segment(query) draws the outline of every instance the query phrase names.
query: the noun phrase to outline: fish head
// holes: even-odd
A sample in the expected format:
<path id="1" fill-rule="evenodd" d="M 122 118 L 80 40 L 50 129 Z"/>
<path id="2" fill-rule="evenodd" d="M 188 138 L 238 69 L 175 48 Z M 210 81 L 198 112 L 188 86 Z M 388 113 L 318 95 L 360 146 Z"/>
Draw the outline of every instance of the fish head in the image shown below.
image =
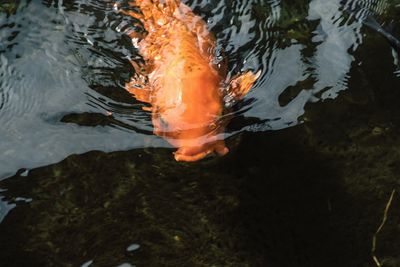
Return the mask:
<path id="1" fill-rule="evenodd" d="M 218 126 L 214 123 L 210 123 L 212 127 L 208 126 L 175 130 L 163 136 L 164 138 L 175 147 L 178 149 L 174 154 L 175 159 L 178 161 L 194 162 L 215 154 L 222 156 L 228 153 L 229 151 L 225 144 L 224 137 L 224 128 L 220 125 Z"/>
<path id="2" fill-rule="evenodd" d="M 194 162 L 202 159 L 205 158 L 209 155 L 216 154 L 221 156 L 226 155 L 229 151 L 229 150 L 226 146 L 224 140 L 218 140 L 218 141 L 206 143 L 199 146 L 181 146 L 174 154 L 175 160 L 177 161 Z"/>
<path id="3" fill-rule="evenodd" d="M 153 122 L 155 134 L 164 138 L 178 150 L 175 153 L 175 160 L 191 162 L 202 159 L 211 154 L 225 155 L 229 151 L 224 142 L 224 130 L 226 125 L 226 121 L 223 117 L 224 106 L 218 76 L 205 74 L 185 79 L 181 79 L 180 83 L 172 83 L 164 88 L 164 92 L 173 92 L 169 99 L 169 103 L 165 105 L 160 105 L 155 115 L 153 112 Z M 167 88 L 172 85 L 175 88 Z"/>

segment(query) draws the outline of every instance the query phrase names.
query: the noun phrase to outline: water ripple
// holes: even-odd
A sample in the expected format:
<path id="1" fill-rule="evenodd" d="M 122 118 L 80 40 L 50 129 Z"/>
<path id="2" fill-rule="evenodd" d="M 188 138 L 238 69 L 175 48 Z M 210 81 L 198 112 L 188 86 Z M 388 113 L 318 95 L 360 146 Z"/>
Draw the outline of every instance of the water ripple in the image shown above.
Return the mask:
<path id="1" fill-rule="evenodd" d="M 7 76 L 10 77 L 12 76 L 12 69 L 9 67 L 7 59 L 2 55 L 0 54 L 0 116 L 3 116 L 1 115 L 5 113 L 1 111 L 5 106 L 8 101 L 9 97 L 9 88 L 8 81 L 6 78 Z"/>

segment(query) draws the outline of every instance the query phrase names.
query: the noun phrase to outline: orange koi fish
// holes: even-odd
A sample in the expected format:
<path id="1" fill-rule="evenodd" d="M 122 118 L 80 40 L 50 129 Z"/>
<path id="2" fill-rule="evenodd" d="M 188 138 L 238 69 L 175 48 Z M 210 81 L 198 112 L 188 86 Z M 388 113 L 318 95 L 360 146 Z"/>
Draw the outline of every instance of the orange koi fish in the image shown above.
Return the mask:
<path id="1" fill-rule="evenodd" d="M 139 0 L 129 3 L 128 8 L 121 8 L 120 12 L 140 20 L 146 30 L 146 34 L 140 34 L 134 30 L 127 33 L 139 50 L 145 61 L 145 66 L 140 66 L 132 61 L 137 74 L 125 87 L 138 100 L 152 105 L 144 109 L 152 112 L 152 121 L 154 128 L 154 133 L 166 140 L 178 150 L 174 154 L 176 161 L 193 162 L 202 159 L 208 155 L 214 153 L 224 156 L 229 151 L 224 142 L 224 129 L 227 123 L 223 116 L 226 99 L 238 101 L 246 95 L 260 75 L 248 72 L 238 76 L 226 82 L 226 63 L 216 63 L 216 57 L 215 53 L 216 41 L 213 35 L 208 31 L 206 23 L 199 16 L 195 15 L 189 7 L 178 0 Z"/>

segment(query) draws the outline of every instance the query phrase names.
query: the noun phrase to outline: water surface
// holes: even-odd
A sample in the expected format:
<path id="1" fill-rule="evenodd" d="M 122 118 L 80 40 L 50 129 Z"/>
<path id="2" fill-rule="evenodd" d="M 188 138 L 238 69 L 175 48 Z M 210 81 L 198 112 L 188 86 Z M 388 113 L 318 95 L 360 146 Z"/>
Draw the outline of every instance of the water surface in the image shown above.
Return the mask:
<path id="1" fill-rule="evenodd" d="M 123 86 L 134 73 L 128 61 L 142 59 L 122 30 L 135 22 L 114 12 L 113 1 L 92 1 L 8 0 L 0 5 L 0 180 L 0 237 L 0 259 L 9 266 L 117 266 L 124 263 L 141 266 L 371 266 L 370 240 L 379 223 L 389 193 L 398 186 L 399 163 L 398 144 L 400 70 L 397 53 L 379 29 L 399 37 L 399 2 L 386 0 L 364 1 L 314 0 L 297 2 L 272 0 L 220 1 L 183 1 L 207 22 L 218 41 L 218 49 L 227 55 L 230 76 L 248 70 L 262 70 L 262 76 L 244 101 L 234 106 L 235 115 L 226 132 L 231 152 L 227 157 L 190 165 L 174 163 L 169 144 L 152 133 L 151 116 L 140 108 L 144 105 L 128 95 Z M 399 246 L 395 222 L 400 213 L 394 213 L 390 219 L 378 252 L 385 257 L 387 266 L 397 266 Z"/>

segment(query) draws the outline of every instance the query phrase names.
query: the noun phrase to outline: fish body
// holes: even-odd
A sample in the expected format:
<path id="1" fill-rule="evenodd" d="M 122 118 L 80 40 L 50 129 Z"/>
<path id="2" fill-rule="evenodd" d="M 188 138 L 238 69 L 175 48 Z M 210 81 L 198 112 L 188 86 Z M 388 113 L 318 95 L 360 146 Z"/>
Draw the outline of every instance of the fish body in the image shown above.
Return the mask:
<path id="1" fill-rule="evenodd" d="M 187 6 L 177 0 L 141 0 L 129 3 L 130 8 L 119 11 L 141 21 L 147 33 L 143 35 L 133 31 L 127 33 L 137 46 L 146 63 L 143 67 L 132 61 L 138 75 L 126 84 L 126 89 L 140 101 L 148 103 L 152 106 L 146 109 L 152 112 L 152 121 L 155 134 L 165 139 L 178 150 L 174 153 L 176 161 L 197 161 L 213 153 L 224 155 L 229 151 L 224 142 L 224 129 L 227 122 L 222 118 L 225 106 L 224 100 L 228 95 L 230 99 L 240 100 L 249 91 L 259 75 L 248 72 L 237 77 L 230 81 L 226 81 L 226 67 L 224 63 L 216 61 L 215 49 L 216 43 L 214 36 L 208 31 L 206 23 Z M 135 8 L 139 8 L 141 12 L 137 12 Z"/>

